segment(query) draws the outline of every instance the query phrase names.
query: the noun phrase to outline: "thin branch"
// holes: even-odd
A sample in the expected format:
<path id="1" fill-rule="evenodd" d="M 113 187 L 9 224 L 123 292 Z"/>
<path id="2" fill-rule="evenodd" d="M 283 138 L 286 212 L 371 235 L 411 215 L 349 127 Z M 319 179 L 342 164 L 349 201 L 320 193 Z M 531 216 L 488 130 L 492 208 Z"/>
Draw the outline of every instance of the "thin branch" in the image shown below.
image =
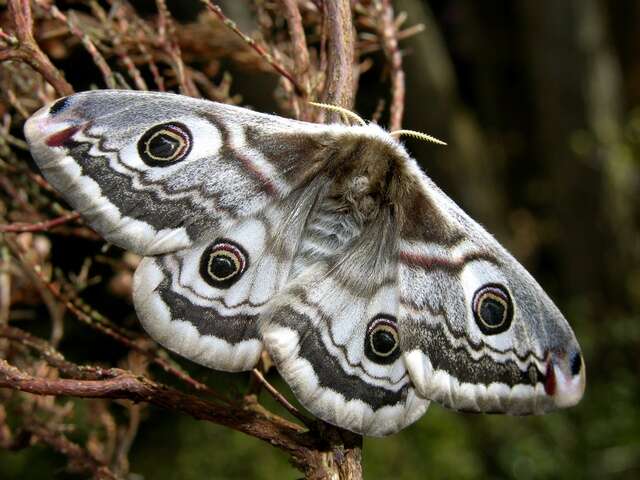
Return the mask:
<path id="1" fill-rule="evenodd" d="M 390 123 L 389 128 L 391 131 L 400 130 L 402 126 L 402 120 L 404 111 L 405 95 L 405 77 L 402 65 L 402 55 L 398 45 L 398 37 L 397 24 L 394 19 L 394 15 L 393 8 L 389 0 L 376 0 L 375 4 L 380 24 L 380 33 L 383 50 L 390 65 L 391 85 Z"/>
<path id="2" fill-rule="evenodd" d="M 123 36 L 128 33 L 130 27 L 125 14 L 125 10 L 120 3 L 112 8 L 114 20 L 112 23 L 113 29 L 112 42 L 116 53 L 127 70 L 128 74 L 132 78 L 137 89 L 145 91 L 149 89 L 140 71 L 131 57 L 127 49 L 123 44 Z M 110 20 L 109 16 L 96 2 L 92 2 L 92 9 L 102 22 L 107 22 Z"/>
<path id="3" fill-rule="evenodd" d="M 280 0 L 284 8 L 283 13 L 287 21 L 288 30 L 291 39 L 290 48 L 295 67 L 295 73 L 303 89 L 303 98 L 301 103 L 294 95 L 294 100 L 298 101 L 298 107 L 300 111 L 300 119 L 306 120 L 308 109 L 304 103 L 304 99 L 308 96 L 310 87 L 310 69 L 311 67 L 309 55 L 302 19 L 297 1 L 295 0 Z"/>
<path id="4" fill-rule="evenodd" d="M 56 451 L 66 456 L 69 460 L 69 465 L 74 472 L 91 474 L 93 478 L 108 480 L 121 480 L 122 478 L 114 473 L 105 465 L 92 456 L 89 452 L 77 444 L 71 441 L 62 434 L 53 431 L 49 428 L 34 421 L 29 421 L 22 429 L 27 432 L 32 436 L 32 440 L 38 441 L 51 447 Z"/>
<path id="5" fill-rule="evenodd" d="M 302 435 L 304 428 L 279 417 L 270 416 L 268 421 L 256 411 L 230 405 L 222 405 L 184 393 L 171 387 L 154 382 L 144 377 L 135 375 L 125 370 L 111 369 L 115 374 L 112 378 L 100 380 L 54 379 L 35 377 L 0 359 L 0 387 L 12 389 L 38 395 L 68 396 L 86 398 L 126 399 L 136 402 L 144 401 L 169 410 L 182 412 L 200 420 L 205 420 L 229 427 L 268 442 L 288 451 L 296 452 L 299 448 L 310 446 L 310 440 Z"/>
<path id="6" fill-rule="evenodd" d="M 95 64 L 100 70 L 107 87 L 110 88 L 117 88 L 117 83 L 115 75 L 102 54 L 99 51 L 89 36 L 81 28 L 77 26 L 75 20 L 61 12 L 56 5 L 52 5 L 42 0 L 36 0 L 41 7 L 51 15 L 51 17 L 61 21 L 67 25 L 71 34 L 79 38 L 86 50 L 91 56 Z"/>
<path id="7" fill-rule="evenodd" d="M 36 223 L 15 223 L 4 225 L 0 225 L 0 233 L 34 232 L 46 231 L 55 227 L 80 218 L 80 214 L 77 212 L 72 212 L 53 219 Z"/>
<path id="8" fill-rule="evenodd" d="M 38 46 L 33 35 L 33 24 L 29 0 L 8 0 L 8 17 L 14 21 L 16 43 L 9 42 L 7 48 L 0 48 L 0 62 L 11 60 L 20 61 L 29 65 L 41 75 L 57 92 L 61 96 L 66 96 L 74 93 L 73 87 L 66 81 L 61 73 L 51 62 Z"/>
<path id="9" fill-rule="evenodd" d="M 12 277 L 10 273 L 11 263 L 11 259 L 8 248 L 0 243 L 0 326 L 8 324 L 11 305 L 11 289 Z"/>
<path id="10" fill-rule="evenodd" d="M 236 23 L 227 17 L 219 6 L 212 4 L 210 0 L 201 0 L 204 5 L 222 21 L 225 26 L 226 26 L 242 39 L 247 45 L 255 51 L 275 70 L 293 85 L 297 94 L 303 97 L 305 96 L 305 90 L 293 76 L 281 65 L 276 61 L 270 53 L 253 39 L 245 34 L 237 27 Z"/>
<path id="11" fill-rule="evenodd" d="M 295 417 L 302 421 L 305 425 L 310 426 L 314 423 L 313 421 L 304 415 L 297 409 L 274 387 L 268 382 L 264 376 L 258 369 L 254 368 L 252 371 L 253 376 L 262 384 L 272 397 L 286 409 L 290 413 Z"/>
<path id="12" fill-rule="evenodd" d="M 328 33 L 328 43 L 327 47 L 328 53 L 327 78 L 322 98 L 322 103 L 339 106 L 351 110 L 354 103 L 355 95 L 354 72 L 354 36 L 351 7 L 349 0 L 337 0 L 324 3 L 326 11 L 326 18 Z M 335 120 L 339 118 L 337 114 L 331 114 L 330 118 Z"/>
<path id="13" fill-rule="evenodd" d="M 65 375 L 78 379 L 85 379 L 98 380 L 115 376 L 111 369 L 105 369 L 97 367 L 87 367 L 79 366 L 69 361 L 49 343 L 42 339 L 34 336 L 18 328 L 7 326 L 0 326 L 0 337 L 16 342 L 22 345 L 26 346 L 39 353 L 41 357 L 45 359 L 48 364 L 56 368 Z"/>
<path id="14" fill-rule="evenodd" d="M 302 427 L 287 420 L 272 414 L 265 416 L 260 408 L 256 409 L 229 405 L 222 406 L 122 370 L 111 369 L 118 374 L 112 378 L 102 381 L 66 379 L 52 379 L 33 376 L 0 359 L 0 388 L 7 388 L 38 395 L 69 396 L 87 398 L 125 399 L 137 402 L 144 401 L 168 410 L 181 412 L 200 420 L 204 420 L 228 427 L 262 440 L 288 453 L 294 465 L 306 474 L 306 478 L 331 478 L 352 479 L 361 478 L 361 437 L 348 432 L 330 427 L 324 431 L 308 432 Z"/>
<path id="15" fill-rule="evenodd" d="M 159 14 L 158 19 L 160 36 L 164 49 L 171 59 L 177 78 L 181 93 L 194 97 L 198 97 L 199 93 L 188 71 L 185 67 L 180 47 L 176 39 L 175 26 L 170 12 L 166 4 L 165 0 L 156 0 L 156 6 Z"/>

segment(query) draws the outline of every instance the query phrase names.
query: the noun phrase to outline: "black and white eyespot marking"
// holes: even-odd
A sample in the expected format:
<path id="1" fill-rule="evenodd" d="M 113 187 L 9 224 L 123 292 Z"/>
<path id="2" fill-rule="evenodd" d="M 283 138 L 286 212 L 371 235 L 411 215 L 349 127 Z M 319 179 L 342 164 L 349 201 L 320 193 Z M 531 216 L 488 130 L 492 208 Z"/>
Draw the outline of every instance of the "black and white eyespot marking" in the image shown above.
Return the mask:
<path id="1" fill-rule="evenodd" d="M 215 288 L 224 289 L 228 288 L 239 280 L 248 267 L 249 257 L 244 248 L 237 243 L 226 239 L 217 239 L 205 249 L 201 257 L 200 266 L 200 274 L 207 283 Z"/>
<path id="2" fill-rule="evenodd" d="M 434 318 L 440 318 L 448 336 L 457 342 L 463 341 L 468 349 L 469 353 L 489 352 L 501 355 L 511 355 L 521 363 L 534 362 L 541 365 L 545 363 L 545 355 L 537 355 L 534 351 L 518 352 L 516 348 L 502 349 L 496 348 L 482 339 L 476 342 L 464 333 L 456 330 L 452 325 L 447 311 L 440 305 L 436 308 L 426 304 L 419 305 L 405 298 L 400 297 L 400 304 L 407 308 L 414 310 L 424 309 Z"/>
<path id="3" fill-rule="evenodd" d="M 272 320 L 283 326 L 296 330 L 301 336 L 299 346 L 299 356 L 310 362 L 321 386 L 338 392 L 344 396 L 346 401 L 355 399 L 363 401 L 374 410 L 390 405 L 395 405 L 405 402 L 410 388 L 410 384 L 405 375 L 396 385 L 387 387 L 374 385 L 366 380 L 366 377 L 360 374 L 346 372 L 337 357 L 330 352 L 322 340 L 322 335 L 319 329 L 313 326 L 312 320 L 309 316 L 299 313 L 287 304 L 273 313 Z"/>
<path id="4" fill-rule="evenodd" d="M 379 364 L 391 364 L 399 357 L 400 353 L 398 332 L 396 319 L 390 315 L 378 314 L 370 322 L 367 328 L 367 332 L 365 338 L 365 354 L 369 360 Z"/>
<path id="5" fill-rule="evenodd" d="M 170 122 L 158 125 L 151 128 L 144 133 L 138 142 L 138 152 L 142 160 L 150 166 L 161 167 L 172 165 L 184 159 L 190 153 L 193 143 L 192 134 L 186 126 L 179 122 Z"/>
<path id="6" fill-rule="evenodd" d="M 484 285 L 475 292 L 472 303 L 472 309 L 475 321 L 482 333 L 489 335 L 495 335 L 506 331 L 510 328 L 513 316 L 513 304 L 510 294 L 504 286 L 492 283 Z"/>

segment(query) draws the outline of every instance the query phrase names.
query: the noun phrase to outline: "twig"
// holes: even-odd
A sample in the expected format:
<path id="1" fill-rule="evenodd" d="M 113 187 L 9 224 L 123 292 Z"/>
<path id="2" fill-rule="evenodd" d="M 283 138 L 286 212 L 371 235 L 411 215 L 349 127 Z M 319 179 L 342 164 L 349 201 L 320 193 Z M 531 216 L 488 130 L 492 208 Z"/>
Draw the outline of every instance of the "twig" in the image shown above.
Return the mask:
<path id="1" fill-rule="evenodd" d="M 391 85 L 390 122 L 389 129 L 393 131 L 401 129 L 404 109 L 405 95 L 405 77 L 402 65 L 402 56 L 398 44 L 398 38 L 397 25 L 394 19 L 394 14 L 393 9 L 389 0 L 376 0 L 375 5 L 380 23 L 380 33 L 383 50 L 390 65 Z"/>
<path id="2" fill-rule="evenodd" d="M 11 304 L 11 282 L 12 278 L 10 273 L 11 263 L 11 259 L 7 247 L 0 243 L 0 326 L 5 325 L 8 323 Z"/>
<path id="3" fill-rule="evenodd" d="M 23 265 L 36 275 L 40 282 L 60 301 L 66 306 L 73 315 L 84 323 L 98 330 L 114 339 L 129 348 L 134 349 L 146 355 L 155 363 L 168 373 L 173 375 L 192 387 L 197 390 L 205 392 L 219 400 L 227 402 L 225 398 L 217 392 L 201 382 L 197 381 L 177 367 L 173 365 L 166 359 L 159 356 L 157 349 L 151 349 L 139 345 L 131 334 L 111 323 L 101 322 L 96 322 L 92 317 L 85 313 L 71 301 L 64 297 L 58 286 L 48 281 L 43 275 L 41 269 L 37 266 L 32 265 L 25 259 L 19 246 L 9 238 L 4 238 L 7 244 L 14 255 L 20 259 Z"/>
<path id="4" fill-rule="evenodd" d="M 8 0 L 8 17 L 14 20 L 15 38 L 16 42 L 8 42 L 8 47 L 0 48 L 0 62 L 8 60 L 16 60 L 28 64 L 35 70 L 57 91 L 60 96 L 67 96 L 74 92 L 73 88 L 64 78 L 60 72 L 38 46 L 33 35 L 33 24 L 29 0 Z"/>
<path id="5" fill-rule="evenodd" d="M 97 367 L 87 367 L 79 366 L 65 359 L 65 357 L 50 344 L 41 338 L 36 337 L 21 329 L 15 327 L 5 326 L 0 326 L 0 337 L 13 341 L 37 351 L 44 360 L 50 365 L 56 368 L 65 375 L 78 379 L 85 379 L 98 380 L 113 377 L 115 374 L 109 369 L 105 369 Z"/>
<path id="6" fill-rule="evenodd" d="M 4 225 L 0 225 L 0 233 L 34 232 L 46 231 L 55 227 L 80 218 L 80 214 L 77 212 L 72 212 L 53 219 L 36 223 L 15 223 Z"/>
<path id="7" fill-rule="evenodd" d="M 117 88 L 117 82 L 114 74 L 103 56 L 99 51 L 89 36 L 79 28 L 71 17 L 66 15 L 59 10 L 56 5 L 52 5 L 42 0 L 36 0 L 39 5 L 53 17 L 65 23 L 68 26 L 70 33 L 80 39 L 83 45 L 92 58 L 94 62 L 101 72 L 104 80 L 108 88 Z"/>
<path id="8" fill-rule="evenodd" d="M 290 413 L 295 417 L 302 421 L 305 425 L 309 426 L 313 425 L 313 421 L 305 416 L 297 409 L 274 387 L 268 382 L 264 376 L 258 369 L 254 368 L 252 371 L 253 376 L 262 384 L 272 397 L 286 409 Z"/>
<path id="9" fill-rule="evenodd" d="M 322 98 L 323 103 L 339 106 L 348 109 L 352 108 L 355 96 L 354 73 L 354 36 L 352 20 L 351 7 L 349 0 L 336 0 L 324 3 L 326 11 L 326 17 L 328 32 L 328 43 L 327 47 L 328 53 L 327 78 Z M 329 119 L 339 119 L 338 114 L 331 114 Z"/>
<path id="10" fill-rule="evenodd" d="M 146 63 L 147 63 L 153 79 L 158 91 L 165 91 L 165 82 L 158 68 L 157 64 L 147 48 L 141 40 L 137 44 L 140 51 Z M 140 37 L 144 37 L 141 31 Z"/>
<path id="11" fill-rule="evenodd" d="M 199 97 L 198 90 L 184 65 L 180 47 L 176 40 L 175 27 L 169 10 L 167 7 L 165 0 L 156 0 L 156 6 L 159 14 L 158 19 L 160 36 L 164 49 L 171 59 L 178 81 L 181 93 L 194 97 Z"/>
<path id="12" fill-rule="evenodd" d="M 263 420 L 257 412 L 250 409 L 239 408 L 232 405 L 221 405 L 179 391 L 173 388 L 152 381 L 144 377 L 135 375 L 125 370 L 111 369 L 114 374 L 112 378 L 99 380 L 55 379 L 35 377 L 9 364 L 0 358 L 0 387 L 8 388 L 39 395 L 69 396 L 87 398 L 127 399 L 136 402 L 145 401 L 166 409 L 182 412 L 201 420 L 206 420 L 233 428 L 237 430 L 267 441 L 287 450 L 294 450 L 302 445 L 308 444 L 308 440 L 300 438 L 303 428 L 280 417 L 277 423 Z"/>
<path id="13" fill-rule="evenodd" d="M 123 44 L 122 38 L 122 34 L 127 32 L 129 24 L 122 13 L 123 9 L 120 4 L 115 7 L 115 16 L 118 22 L 114 22 L 114 34 L 112 40 L 113 45 L 116 53 L 127 70 L 128 74 L 133 80 L 138 90 L 148 90 L 148 87 L 140 71 L 137 67 Z M 104 22 L 108 21 L 108 17 L 103 13 L 105 13 L 97 4 L 97 2 L 92 2 L 92 9 L 99 15 Z"/>
<path id="14" fill-rule="evenodd" d="M 301 85 L 303 96 L 301 103 L 294 95 L 294 101 L 298 102 L 298 107 L 300 111 L 300 119 L 307 120 L 307 109 L 304 99 L 308 96 L 310 84 L 309 77 L 311 67 L 308 49 L 302 19 L 297 1 L 295 0 L 281 0 L 284 8 L 284 15 L 286 19 L 291 40 L 291 53 L 295 67 L 295 73 Z"/>
<path id="15" fill-rule="evenodd" d="M 303 97 L 305 96 L 305 90 L 293 76 L 281 65 L 277 62 L 269 52 L 261 46 L 252 38 L 246 35 L 237 27 L 236 23 L 227 17 L 219 6 L 212 4 L 210 0 L 201 0 L 204 5 L 222 21 L 224 25 L 230 29 L 241 38 L 244 42 L 261 56 L 275 70 L 293 85 L 297 94 Z"/>
<path id="16" fill-rule="evenodd" d="M 23 427 L 24 430 L 32 435 L 32 439 L 48 445 L 68 458 L 71 470 L 78 473 L 90 473 L 94 479 L 122 480 L 122 478 L 114 473 L 105 465 L 100 462 L 84 449 L 77 444 L 71 441 L 62 434 L 53 431 L 47 427 L 30 419 Z"/>
<path id="17" fill-rule="evenodd" d="M 262 410 L 228 405 L 222 406 L 122 370 L 112 369 L 116 374 L 113 378 L 97 381 L 92 380 L 52 379 L 33 376 L 0 359 L 0 388 L 7 388 L 38 395 L 68 396 L 90 398 L 126 399 L 136 402 L 144 401 L 168 410 L 182 412 L 200 420 L 204 420 L 228 427 L 262 440 L 287 452 L 295 466 L 305 473 L 307 478 L 361 478 L 360 455 L 361 437 L 331 428 L 327 429 L 327 437 L 309 432 L 302 427 L 276 415 L 263 415 Z"/>

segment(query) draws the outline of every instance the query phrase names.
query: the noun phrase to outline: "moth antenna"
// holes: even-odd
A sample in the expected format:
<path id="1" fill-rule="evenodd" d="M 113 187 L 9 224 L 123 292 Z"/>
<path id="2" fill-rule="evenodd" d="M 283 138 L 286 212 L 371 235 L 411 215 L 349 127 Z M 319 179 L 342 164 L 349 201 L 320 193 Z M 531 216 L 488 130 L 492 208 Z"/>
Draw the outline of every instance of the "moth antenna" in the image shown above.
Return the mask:
<path id="1" fill-rule="evenodd" d="M 401 129 L 402 130 L 397 130 L 390 132 L 390 135 L 398 137 L 403 136 L 407 136 L 434 143 L 441 145 L 447 145 L 447 143 L 436 138 L 430 135 L 420 132 L 411 130 L 407 130 Z"/>
<path id="2" fill-rule="evenodd" d="M 343 116 L 343 119 L 348 118 L 363 126 L 367 123 L 359 116 L 355 113 L 345 108 L 334 105 L 315 102 L 307 102 L 311 105 L 331 111 L 339 113 Z"/>

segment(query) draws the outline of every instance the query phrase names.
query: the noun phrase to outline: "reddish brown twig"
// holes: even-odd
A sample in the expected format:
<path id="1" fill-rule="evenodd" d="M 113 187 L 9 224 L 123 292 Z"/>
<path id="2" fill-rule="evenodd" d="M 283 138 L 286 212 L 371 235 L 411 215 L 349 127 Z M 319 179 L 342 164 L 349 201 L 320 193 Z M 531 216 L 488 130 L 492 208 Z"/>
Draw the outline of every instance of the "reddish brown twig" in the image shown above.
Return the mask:
<path id="1" fill-rule="evenodd" d="M 292 84 L 297 94 L 303 97 L 305 96 L 305 90 L 293 76 L 281 65 L 277 62 L 269 52 L 252 38 L 243 33 L 237 26 L 236 23 L 227 17 L 219 6 L 212 4 L 210 0 L 201 0 L 204 5 L 222 21 L 225 26 L 226 26 L 242 39 L 247 45 L 255 51 L 275 70 Z"/>
<path id="2" fill-rule="evenodd" d="M 392 131 L 401 129 L 404 109 L 405 95 L 405 78 L 402 66 L 402 56 L 398 44 L 398 33 L 393 10 L 390 0 L 376 0 L 375 4 L 380 24 L 380 34 L 383 50 L 390 66 L 391 86 L 390 121 L 389 129 Z"/>
<path id="3" fill-rule="evenodd" d="M 9 326 L 0 326 L 0 338 L 4 338 L 18 343 L 36 351 L 48 364 L 57 369 L 62 373 L 67 376 L 78 379 L 97 380 L 111 378 L 116 375 L 115 371 L 107 368 L 79 366 L 69 361 L 57 350 L 48 342 L 40 338 L 36 337 L 21 329 Z"/>
<path id="4" fill-rule="evenodd" d="M 167 7 L 165 0 L 156 0 L 156 6 L 158 10 L 158 21 L 161 43 L 166 53 L 168 54 L 176 74 L 181 93 L 195 97 L 199 96 L 198 90 L 185 66 L 183 61 L 180 47 L 176 40 L 175 27 L 171 14 Z"/>
<path id="5" fill-rule="evenodd" d="M 0 359 L 0 386 L 38 395 L 48 395 L 93 398 L 127 399 L 136 402 L 144 401 L 169 410 L 182 412 L 197 419 L 210 421 L 242 432 L 262 440 L 285 451 L 291 456 L 292 462 L 310 478 L 361 478 L 360 455 L 361 438 L 344 432 L 342 439 L 336 432 L 328 431 L 329 438 L 317 436 L 297 425 L 275 415 L 263 415 L 262 410 L 230 405 L 222 406 L 177 390 L 123 370 L 112 369 L 116 374 L 113 378 L 102 380 L 53 379 L 37 377 L 24 372 Z M 327 450 L 327 440 L 342 445 L 338 450 Z"/>
<path id="6" fill-rule="evenodd" d="M 297 1 L 293 0 L 281 0 L 284 8 L 284 15 L 287 21 L 288 30 L 291 40 L 291 56 L 294 62 L 296 76 L 303 90 L 302 91 L 303 102 L 299 102 L 294 96 L 299 112 L 298 118 L 308 120 L 308 106 L 304 101 L 309 94 L 310 84 L 310 71 L 311 67 L 309 55 L 302 19 Z"/>
<path id="7" fill-rule="evenodd" d="M 303 430 L 302 428 L 281 418 L 276 426 L 260 418 L 260 414 L 254 411 L 232 406 L 221 406 L 211 402 L 179 391 L 124 370 L 113 369 L 114 374 L 112 378 L 100 380 L 54 379 L 35 377 L 9 364 L 0 358 L 0 387 L 10 388 L 33 394 L 95 398 L 127 399 L 138 402 L 145 401 L 164 408 L 185 413 L 199 419 L 203 419 L 231 427 L 270 442 L 274 441 L 281 446 L 293 449 L 299 442 L 298 436 Z M 285 432 L 285 436 L 277 435 Z"/>
<path id="8" fill-rule="evenodd" d="M 324 3 L 326 12 L 328 35 L 327 78 L 321 102 L 350 109 L 353 105 L 355 96 L 354 71 L 354 37 L 351 7 L 349 0 L 337 0 Z M 334 113 L 328 117 L 337 120 L 340 116 Z"/>
<path id="9" fill-rule="evenodd" d="M 0 233 L 34 232 L 46 231 L 58 226 L 80 218 L 80 214 L 76 212 L 72 212 L 53 219 L 41 222 L 29 224 L 27 223 L 15 223 L 4 225 L 0 225 Z"/>
<path id="10" fill-rule="evenodd" d="M 43 443 L 47 445 L 68 458 L 70 470 L 77 473 L 86 473 L 91 475 L 94 479 L 115 480 L 122 480 L 122 477 L 118 476 L 81 446 L 71 441 L 64 434 L 53 431 L 48 427 L 39 423 L 31 419 L 22 426 L 22 431 L 27 433 L 31 436 L 30 440 L 33 442 Z"/>
<path id="11" fill-rule="evenodd" d="M 275 400 L 283 406 L 287 411 L 300 420 L 306 425 L 308 426 L 312 424 L 311 420 L 305 416 L 296 408 L 272 385 L 268 382 L 264 376 L 258 369 L 254 368 L 252 372 L 253 375 Z"/>
<path id="12" fill-rule="evenodd" d="M 116 4 L 113 9 L 115 19 L 114 24 L 112 41 L 116 53 L 127 70 L 128 74 L 133 80 L 135 85 L 138 90 L 148 90 L 148 87 L 140 71 L 131 57 L 130 53 L 124 45 L 122 37 L 128 32 L 130 25 L 125 16 L 126 12 L 122 5 Z M 92 2 L 92 9 L 103 22 L 108 22 L 109 18 L 101 8 L 97 4 Z"/>
<path id="13" fill-rule="evenodd" d="M 117 88 L 117 82 L 114 74 L 104 57 L 97 48 L 90 37 L 82 29 L 78 27 L 74 19 L 61 12 L 58 7 L 42 0 L 37 0 L 38 4 L 54 18 L 63 22 L 68 26 L 70 32 L 79 39 L 87 51 L 91 56 L 95 64 L 100 70 L 107 87 L 110 88 Z"/>
<path id="14" fill-rule="evenodd" d="M 62 96 L 71 95 L 74 91 L 72 86 L 66 81 L 61 73 L 51 62 L 38 46 L 33 35 L 33 23 L 30 4 L 29 0 L 8 0 L 8 17 L 13 19 L 14 25 L 15 42 L 8 42 L 6 48 L 0 48 L 0 62 L 11 60 L 21 61 L 28 64 L 35 70 Z"/>

